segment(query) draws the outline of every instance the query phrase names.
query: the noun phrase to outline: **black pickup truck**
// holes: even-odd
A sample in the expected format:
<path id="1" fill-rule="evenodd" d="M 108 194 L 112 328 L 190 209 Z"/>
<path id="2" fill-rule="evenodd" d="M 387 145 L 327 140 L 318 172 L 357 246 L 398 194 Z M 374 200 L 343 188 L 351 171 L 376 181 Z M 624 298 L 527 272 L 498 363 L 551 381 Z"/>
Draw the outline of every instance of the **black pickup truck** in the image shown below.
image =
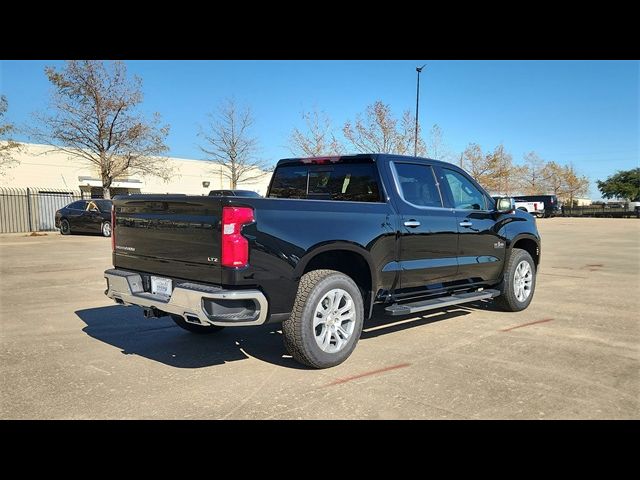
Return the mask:
<path id="1" fill-rule="evenodd" d="M 170 315 L 179 326 L 196 333 L 213 333 L 226 326 L 248 326 L 281 321 L 285 347 L 296 360 L 311 367 L 324 368 L 342 363 L 354 349 L 365 322 L 379 303 L 387 315 L 410 315 L 451 305 L 493 299 L 509 312 L 525 309 L 532 300 L 541 250 L 540 239 L 533 216 L 515 209 L 512 198 L 493 199 L 466 172 L 452 164 L 429 159 L 385 154 L 364 154 L 338 157 L 284 159 L 278 162 L 265 198 L 168 195 L 132 195 L 115 198 L 112 213 L 113 269 L 106 270 L 107 296 L 119 304 L 142 306 L 146 317 Z"/>

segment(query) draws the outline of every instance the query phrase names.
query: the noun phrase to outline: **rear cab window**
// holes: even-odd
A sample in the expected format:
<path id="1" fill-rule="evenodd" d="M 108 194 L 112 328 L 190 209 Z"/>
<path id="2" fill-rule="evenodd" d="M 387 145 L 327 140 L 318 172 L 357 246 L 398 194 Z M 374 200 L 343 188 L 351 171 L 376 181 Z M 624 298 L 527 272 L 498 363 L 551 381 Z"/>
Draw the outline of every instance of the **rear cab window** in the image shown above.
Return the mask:
<path id="1" fill-rule="evenodd" d="M 283 164 L 276 168 L 269 192 L 268 197 L 273 198 L 308 199 L 342 201 L 371 202 L 382 202 L 380 184 L 376 166 L 371 159 L 309 160 L 305 159 L 297 162 Z"/>

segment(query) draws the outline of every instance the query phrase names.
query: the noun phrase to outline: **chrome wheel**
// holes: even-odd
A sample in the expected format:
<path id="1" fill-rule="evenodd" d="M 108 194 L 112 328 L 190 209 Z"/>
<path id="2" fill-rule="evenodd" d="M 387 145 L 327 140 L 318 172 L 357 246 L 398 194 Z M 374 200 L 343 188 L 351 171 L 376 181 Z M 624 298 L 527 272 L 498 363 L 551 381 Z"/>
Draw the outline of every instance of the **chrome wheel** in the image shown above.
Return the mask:
<path id="1" fill-rule="evenodd" d="M 104 224 L 103 222 L 102 230 L 103 236 L 108 237 L 112 236 L 111 235 L 111 226 L 110 222 L 105 222 Z"/>
<path id="2" fill-rule="evenodd" d="M 533 274 L 531 266 L 528 261 L 522 260 L 517 266 L 514 273 L 514 292 L 516 297 L 519 302 L 523 302 L 531 295 L 533 279 Z"/>
<path id="3" fill-rule="evenodd" d="M 334 353 L 341 351 L 347 344 L 354 331 L 356 321 L 356 311 L 353 299 L 349 293 L 341 289 L 333 289 L 324 295 L 316 307 L 313 322 L 314 336 L 317 344 L 323 352 Z"/>

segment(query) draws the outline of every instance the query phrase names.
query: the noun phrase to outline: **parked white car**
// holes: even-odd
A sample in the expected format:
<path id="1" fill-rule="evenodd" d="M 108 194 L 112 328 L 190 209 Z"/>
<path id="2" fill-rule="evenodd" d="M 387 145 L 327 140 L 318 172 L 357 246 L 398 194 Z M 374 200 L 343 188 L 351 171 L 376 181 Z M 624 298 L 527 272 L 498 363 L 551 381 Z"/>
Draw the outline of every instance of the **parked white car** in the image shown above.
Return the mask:
<path id="1" fill-rule="evenodd" d="M 544 202 L 536 201 L 531 202 L 529 201 L 520 201 L 516 200 L 515 203 L 516 208 L 520 210 L 525 211 L 537 217 L 543 217 L 544 215 L 545 207 Z"/>

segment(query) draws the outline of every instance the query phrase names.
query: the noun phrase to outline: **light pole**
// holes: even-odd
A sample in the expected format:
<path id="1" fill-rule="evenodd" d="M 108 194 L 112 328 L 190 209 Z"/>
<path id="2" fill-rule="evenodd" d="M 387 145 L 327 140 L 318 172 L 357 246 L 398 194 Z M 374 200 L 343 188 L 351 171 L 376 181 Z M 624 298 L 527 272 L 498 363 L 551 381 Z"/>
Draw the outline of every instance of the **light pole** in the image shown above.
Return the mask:
<path id="1" fill-rule="evenodd" d="M 420 74 L 426 65 L 426 64 L 420 67 L 416 67 L 417 77 L 417 81 L 416 104 L 416 111 L 415 126 L 414 149 L 414 156 L 417 157 L 418 130 L 418 125 L 419 103 L 420 81 Z"/>

